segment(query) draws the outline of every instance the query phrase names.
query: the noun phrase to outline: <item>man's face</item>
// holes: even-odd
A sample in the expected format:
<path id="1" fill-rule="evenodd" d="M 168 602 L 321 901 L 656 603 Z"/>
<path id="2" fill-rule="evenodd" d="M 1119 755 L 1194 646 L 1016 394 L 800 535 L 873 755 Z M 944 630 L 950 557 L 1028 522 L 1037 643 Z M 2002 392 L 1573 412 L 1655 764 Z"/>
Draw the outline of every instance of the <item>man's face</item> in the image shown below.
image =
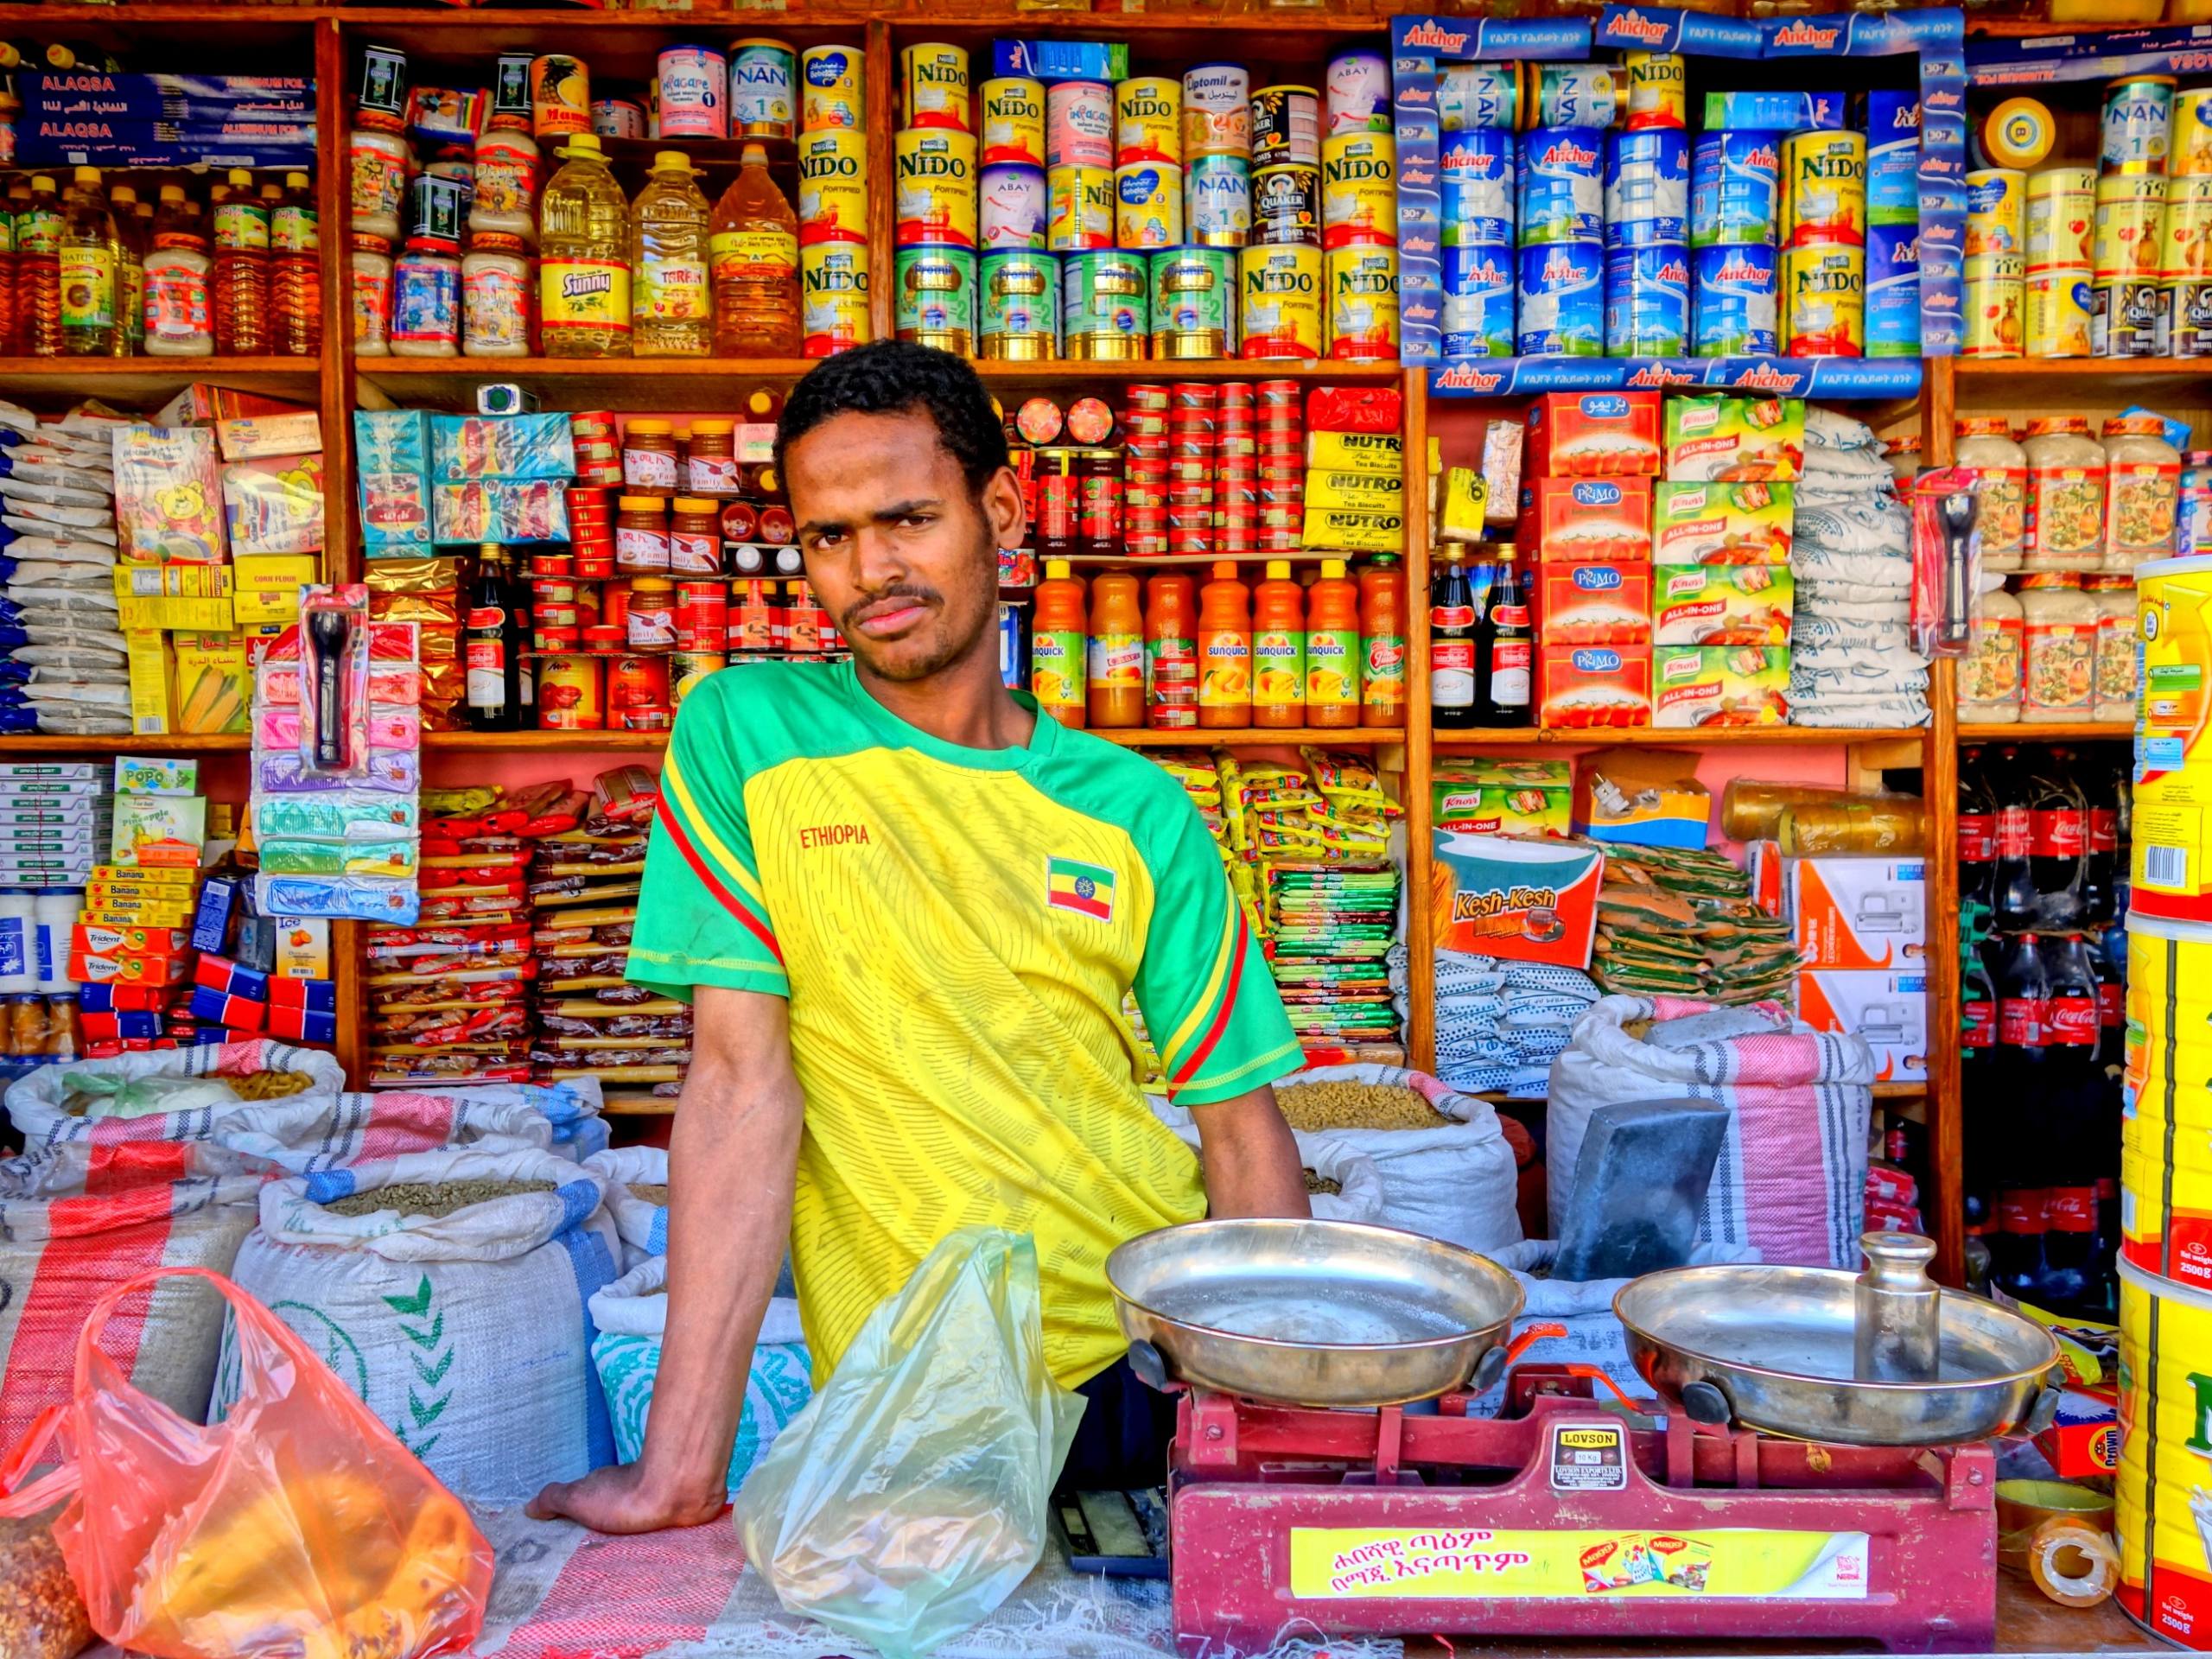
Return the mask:
<path id="1" fill-rule="evenodd" d="M 863 667 L 880 678 L 903 683 L 925 679 L 968 656 L 995 624 L 998 547 L 1018 545 L 1022 524 L 1018 485 L 1003 468 L 976 498 L 926 411 L 886 414 L 843 413 L 834 416 L 790 445 L 785 454 L 786 481 L 810 582 Z"/>

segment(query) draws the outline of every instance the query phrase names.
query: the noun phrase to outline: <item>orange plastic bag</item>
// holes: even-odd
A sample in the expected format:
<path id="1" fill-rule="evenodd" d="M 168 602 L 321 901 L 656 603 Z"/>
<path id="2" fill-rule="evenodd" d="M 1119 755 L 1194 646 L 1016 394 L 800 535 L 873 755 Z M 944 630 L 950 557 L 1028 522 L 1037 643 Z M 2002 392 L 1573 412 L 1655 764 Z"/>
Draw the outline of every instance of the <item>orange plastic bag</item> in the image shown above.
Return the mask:
<path id="1" fill-rule="evenodd" d="M 92 1305 L 77 1344 L 73 1398 L 44 1410 L 0 1469 L 0 1516 L 35 1515 L 65 1495 L 72 1499 L 54 1522 L 54 1535 L 98 1635 L 151 1659 L 416 1659 L 467 1651 L 480 1633 L 494 1559 L 467 1512 L 289 1329 L 228 1279 L 200 1268 L 164 1268 L 115 1286 Z M 233 1307 L 239 1397 L 223 1424 L 201 1427 L 140 1391 L 97 1344 L 118 1302 L 179 1272 L 207 1278 Z M 59 1466 L 26 1482 L 58 1434 Z"/>

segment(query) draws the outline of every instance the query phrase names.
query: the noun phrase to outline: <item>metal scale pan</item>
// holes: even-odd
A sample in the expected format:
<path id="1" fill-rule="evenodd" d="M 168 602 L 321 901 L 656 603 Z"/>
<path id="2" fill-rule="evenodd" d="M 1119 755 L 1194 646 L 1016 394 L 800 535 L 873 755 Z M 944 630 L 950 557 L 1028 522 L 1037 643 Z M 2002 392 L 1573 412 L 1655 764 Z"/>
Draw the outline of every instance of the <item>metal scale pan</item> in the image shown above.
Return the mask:
<path id="1" fill-rule="evenodd" d="M 1637 1278 L 1614 1298 L 1613 1310 L 1628 1333 L 1631 1359 L 1661 1395 L 1698 1422 L 1738 1426 L 1807 1440 L 1875 1446 L 1951 1445 L 2038 1428 L 2057 1405 L 2051 1376 L 2059 1354 L 2051 1334 L 2030 1319 L 1980 1297 L 1948 1292 L 1939 1298 L 1939 1364 L 1929 1381 L 1867 1381 L 1854 1376 L 1858 1275 L 1844 1270 L 1771 1266 L 1724 1266 L 1670 1269 Z"/>
<path id="2" fill-rule="evenodd" d="M 1470 1384 L 1484 1388 L 1503 1369 L 1506 1336 L 1525 1299 L 1510 1274 L 1480 1255 L 1449 1243 L 1388 1228 L 1341 1222 L 1254 1218 L 1211 1220 L 1159 1230 L 1124 1243 L 1109 1255 L 1105 1268 L 1135 1368 L 1157 1387 L 1173 1380 L 1259 1400 L 1311 1407 L 1379 1407 L 1427 1399 Z"/>

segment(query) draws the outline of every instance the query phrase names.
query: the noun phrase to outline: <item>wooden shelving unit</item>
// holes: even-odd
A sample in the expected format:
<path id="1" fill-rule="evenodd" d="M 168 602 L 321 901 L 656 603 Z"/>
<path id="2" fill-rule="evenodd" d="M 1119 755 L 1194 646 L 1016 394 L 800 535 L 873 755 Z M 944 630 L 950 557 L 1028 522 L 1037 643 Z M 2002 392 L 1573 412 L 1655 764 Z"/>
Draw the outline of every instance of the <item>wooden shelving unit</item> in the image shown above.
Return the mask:
<path id="1" fill-rule="evenodd" d="M 893 334 L 891 143 L 900 48 L 940 40 L 985 51 L 1000 34 L 1101 35 L 1130 41 L 1133 73 L 1166 72 L 1219 57 L 1246 62 L 1257 86 L 1279 79 L 1313 83 L 1336 48 L 1386 41 L 1388 9 L 1358 0 L 1300 10 L 1231 10 L 1075 16 L 960 0 L 914 10 L 799 3 L 785 13 L 142 3 L 104 7 L 0 4 L 0 33 L 27 44 L 63 37 L 114 48 L 136 67 L 307 74 L 317 86 L 327 336 L 319 359 L 0 359 L 0 394 L 55 410 L 84 395 L 145 410 L 195 381 L 314 404 L 323 420 L 330 575 L 359 569 L 350 416 L 357 406 L 467 406 L 478 384 L 517 381 L 553 408 L 711 412 L 751 385 L 787 386 L 814 365 L 807 359 L 355 359 L 346 336 L 346 102 L 359 48 L 372 41 L 407 51 L 418 79 L 479 85 L 499 51 L 572 51 L 601 78 L 643 83 L 663 45 L 753 35 L 849 45 L 864 54 L 874 274 L 869 308 L 877 337 Z M 1937 663 L 1929 696 L 1935 719 L 1924 728 L 1509 731 L 1433 731 L 1426 695 L 1427 607 L 1415 601 L 1408 614 L 1409 701 L 1403 726 L 1351 731 L 1100 734 L 1119 742 L 1166 747 L 1324 746 L 1363 747 L 1403 781 L 1411 893 L 1427 892 L 1432 759 L 1491 752 L 1565 752 L 1632 744 L 1740 753 L 1746 769 L 1782 751 L 1835 751 L 1855 779 L 1916 766 L 1928 804 L 1931 1066 L 1928 1084 L 1885 1084 L 1878 1095 L 1925 1113 L 1937 1181 L 1926 1203 L 1945 1267 L 1955 1278 L 1961 1245 L 1954 817 L 1960 744 L 2125 739 L 2126 727 L 1961 726 L 1955 717 L 1950 664 Z M 1425 372 L 1372 364 L 1077 362 L 979 365 L 1001 399 L 1094 387 L 1108 397 L 1131 382 L 1277 378 L 1400 387 L 1405 402 L 1407 563 L 1409 594 L 1427 591 L 1426 459 L 1429 435 L 1465 435 L 1464 422 L 1519 410 L 1526 397 L 1485 403 L 1427 397 Z M 2048 362 L 1931 359 L 1916 411 L 1926 465 L 1948 463 L 1954 416 L 1980 410 L 2080 409 L 2107 414 L 2137 400 L 2206 408 L 2206 366 L 2177 360 Z M 426 741 L 425 772 L 434 782 L 461 781 L 481 755 L 572 756 L 580 777 L 621 755 L 649 755 L 665 746 L 664 733 L 436 734 Z M 0 756 L 138 752 L 243 754 L 243 735 L 205 738 L 0 738 Z M 363 1076 L 363 1007 L 353 928 L 340 928 L 340 1058 Z M 1433 980 L 1415 976 L 1407 1036 L 1415 1064 L 1433 1063 Z M 1408 943 L 1420 963 L 1433 943 L 1428 907 L 1408 906 Z M 1891 435 L 1912 429 L 1913 404 L 1869 405 L 1867 416 Z M 1999 33 L 2044 32 L 2047 26 L 1976 25 Z"/>

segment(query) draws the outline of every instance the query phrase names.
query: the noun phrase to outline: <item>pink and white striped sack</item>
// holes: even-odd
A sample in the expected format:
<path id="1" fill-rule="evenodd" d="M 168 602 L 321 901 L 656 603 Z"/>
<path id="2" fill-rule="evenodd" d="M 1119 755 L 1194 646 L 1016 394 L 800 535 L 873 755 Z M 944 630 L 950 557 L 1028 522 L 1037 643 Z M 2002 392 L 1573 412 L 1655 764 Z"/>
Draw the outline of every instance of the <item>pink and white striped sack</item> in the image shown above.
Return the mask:
<path id="1" fill-rule="evenodd" d="M 1731 1124 L 1712 1178 L 1699 1234 L 1700 1243 L 1751 1247 L 1770 1264 L 1859 1268 L 1875 1062 L 1869 1046 L 1854 1035 L 1815 1031 L 1773 1003 L 1734 1009 L 1684 998 L 1611 995 L 1599 999 L 1576 1023 L 1569 1046 L 1553 1062 L 1547 1116 L 1548 1190 L 1554 1235 L 1571 1198 L 1579 1154 L 1592 1112 L 1611 1102 L 1687 1096 L 1718 1102 L 1731 1109 Z M 1666 1022 L 1695 1018 L 1702 1023 L 1654 1042 L 1632 1036 L 1624 1027 L 1636 1020 Z"/>

